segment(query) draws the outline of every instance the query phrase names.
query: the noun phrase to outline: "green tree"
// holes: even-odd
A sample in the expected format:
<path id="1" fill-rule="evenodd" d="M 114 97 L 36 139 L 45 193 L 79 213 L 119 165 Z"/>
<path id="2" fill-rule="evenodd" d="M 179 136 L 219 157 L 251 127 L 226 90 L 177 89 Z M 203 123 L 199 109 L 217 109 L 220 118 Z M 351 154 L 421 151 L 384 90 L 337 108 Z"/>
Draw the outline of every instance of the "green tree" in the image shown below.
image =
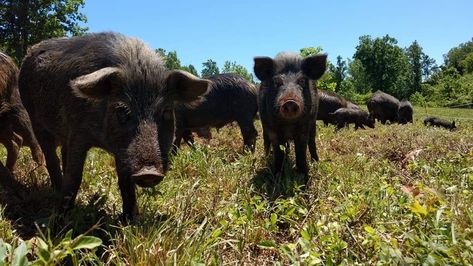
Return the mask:
<path id="1" fill-rule="evenodd" d="M 407 94 L 410 95 L 421 90 L 422 78 L 423 74 L 422 63 L 422 57 L 423 53 L 421 47 L 416 40 L 406 49 L 406 54 L 409 61 L 410 69 L 410 76 L 407 90 Z"/>
<path id="2" fill-rule="evenodd" d="M 254 83 L 253 75 L 250 73 L 249 73 L 247 69 L 241 65 L 240 65 L 233 61 L 234 62 L 229 61 L 225 61 L 222 73 L 235 73 L 241 76 L 247 80 L 248 81 Z"/>
<path id="3" fill-rule="evenodd" d="M 5 51 L 19 62 L 25 55 L 28 47 L 45 39 L 56 37 L 81 35 L 89 29 L 83 25 L 87 20 L 86 16 L 79 11 L 85 5 L 85 0 L 0 0 L 0 35 Z"/>
<path id="4" fill-rule="evenodd" d="M 472 40 L 461 44 L 459 46 L 452 48 L 444 57 L 446 68 L 453 67 L 460 73 L 458 74 L 462 75 L 465 73 L 472 73 L 467 70 L 473 69 L 468 67 L 472 59 L 473 61 L 471 54 L 473 54 L 473 37 Z"/>
<path id="5" fill-rule="evenodd" d="M 336 83 L 333 80 L 333 74 L 328 67 L 332 64 L 327 60 L 328 71 L 317 81 L 317 88 L 319 88 L 325 90 L 334 91 L 336 87 Z M 318 46 L 319 47 L 311 47 L 301 48 L 300 51 L 300 55 L 305 58 L 306 57 L 317 54 L 322 53 L 323 51 L 322 47 Z"/>
<path id="6" fill-rule="evenodd" d="M 186 71 L 198 77 L 198 73 L 194 66 L 191 64 L 187 66 L 182 66 L 179 58 L 176 51 L 166 52 L 166 50 L 162 48 L 159 48 L 155 50 L 162 58 L 164 62 L 167 69 L 172 70 L 178 69 Z"/>
<path id="7" fill-rule="evenodd" d="M 330 64 L 329 70 L 332 72 L 333 76 L 333 80 L 336 84 L 335 91 L 340 93 L 341 89 L 342 83 L 345 79 L 347 75 L 347 69 L 348 71 L 347 63 L 345 60 L 344 61 L 340 55 L 338 57 L 337 55 L 337 60 L 336 65 Z"/>
<path id="8" fill-rule="evenodd" d="M 189 66 L 182 66 L 181 69 L 190 73 L 196 76 L 200 76 L 199 75 L 195 67 L 191 64 L 187 65 Z"/>
<path id="9" fill-rule="evenodd" d="M 385 37 L 373 39 L 369 36 L 361 36 L 353 58 L 360 61 L 367 77 L 368 85 L 372 90 L 372 91 L 381 90 L 394 95 L 399 98 L 408 97 L 408 89 L 407 91 L 410 70 L 409 69 L 409 61 L 402 48 L 397 45 L 397 40 L 387 35 Z"/>
<path id="10" fill-rule="evenodd" d="M 211 59 L 209 59 L 201 65 L 203 65 L 203 68 L 201 72 L 201 76 L 204 78 L 214 75 L 219 74 L 220 72 L 216 62 Z"/>

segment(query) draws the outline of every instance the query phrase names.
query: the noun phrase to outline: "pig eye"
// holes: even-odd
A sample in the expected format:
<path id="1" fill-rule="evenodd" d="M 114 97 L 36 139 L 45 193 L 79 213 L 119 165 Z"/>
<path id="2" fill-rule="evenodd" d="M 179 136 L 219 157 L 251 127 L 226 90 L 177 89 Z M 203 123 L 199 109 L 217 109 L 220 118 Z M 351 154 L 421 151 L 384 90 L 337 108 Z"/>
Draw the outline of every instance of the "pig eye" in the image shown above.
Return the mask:
<path id="1" fill-rule="evenodd" d="M 273 81 L 276 87 L 279 87 L 283 85 L 283 79 L 281 77 L 277 76 L 278 77 L 275 77 Z"/>
<path id="2" fill-rule="evenodd" d="M 298 79 L 298 84 L 303 87 L 305 87 L 308 81 L 307 78 L 303 77 Z"/>
<path id="3" fill-rule="evenodd" d="M 130 118 L 130 112 L 128 108 L 124 107 L 118 107 L 116 110 L 116 114 L 118 122 L 122 124 L 124 124 L 128 122 Z"/>

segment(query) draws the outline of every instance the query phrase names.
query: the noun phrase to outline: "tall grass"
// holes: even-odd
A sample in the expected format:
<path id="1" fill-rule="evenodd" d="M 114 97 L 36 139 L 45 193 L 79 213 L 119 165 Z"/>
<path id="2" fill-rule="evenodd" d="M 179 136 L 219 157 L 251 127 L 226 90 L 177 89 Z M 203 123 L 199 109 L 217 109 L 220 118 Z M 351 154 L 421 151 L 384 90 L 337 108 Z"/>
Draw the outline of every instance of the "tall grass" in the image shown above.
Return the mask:
<path id="1" fill-rule="evenodd" d="M 345 129 L 336 132 L 333 127 L 318 127 L 317 140 L 320 162 L 310 162 L 311 180 L 307 188 L 301 187 L 301 177 L 293 170 L 294 160 L 293 153 L 287 160 L 285 181 L 277 191 L 271 185 L 270 159 L 264 156 L 260 137 L 254 154 L 243 152 L 242 141 L 238 128 L 230 126 L 213 133 L 214 137 L 210 142 L 198 140 L 195 148 L 183 147 L 172 160 L 172 167 L 162 183 L 152 189 L 138 189 L 141 216 L 129 225 L 120 224 L 121 198 L 118 190 L 113 158 L 101 150 L 90 151 L 84 170 L 85 174 L 76 208 L 64 216 L 51 210 L 55 200 L 48 187 L 47 176 L 44 169 L 34 169 L 29 152 L 23 151 L 16 174 L 27 187 L 22 201 L 1 196 L 3 210 L 0 214 L 0 238 L 7 243 L 16 243 L 39 235 L 35 222 L 43 232 L 50 231 L 52 243 L 63 243 L 68 230 L 72 229 L 74 238 L 92 228 L 89 234 L 99 237 L 104 241 L 100 247 L 77 251 L 80 257 L 88 258 L 88 263 L 112 265 L 121 264 L 131 265 L 250 264 L 258 265 L 273 264 L 473 264 L 473 216 L 471 204 L 473 199 L 473 110 L 430 108 L 415 108 L 415 124 L 403 125 L 377 125 L 376 129 L 359 130 Z M 459 131 L 423 127 L 422 119 L 430 114 L 445 118 L 455 118 L 459 126 Z M 39 256 L 33 245 L 28 250 L 28 259 L 32 261 Z M 5 151 L 0 149 L 0 158 L 5 158 Z"/>

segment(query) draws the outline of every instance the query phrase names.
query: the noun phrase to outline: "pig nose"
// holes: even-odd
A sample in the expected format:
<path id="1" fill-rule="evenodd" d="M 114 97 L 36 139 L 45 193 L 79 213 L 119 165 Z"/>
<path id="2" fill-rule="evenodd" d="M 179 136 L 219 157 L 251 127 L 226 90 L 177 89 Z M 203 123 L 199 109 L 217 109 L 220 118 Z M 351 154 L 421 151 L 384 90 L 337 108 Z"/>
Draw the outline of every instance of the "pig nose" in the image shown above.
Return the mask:
<path id="1" fill-rule="evenodd" d="M 293 118 L 297 117 L 300 113 L 300 108 L 297 102 L 292 100 L 288 100 L 281 106 L 280 111 L 285 118 Z"/>
<path id="2" fill-rule="evenodd" d="M 160 183 L 164 177 L 164 175 L 162 171 L 158 171 L 155 166 L 146 166 L 141 168 L 141 169 L 131 176 L 132 181 L 139 186 L 144 187 L 151 187 L 156 185 Z"/>

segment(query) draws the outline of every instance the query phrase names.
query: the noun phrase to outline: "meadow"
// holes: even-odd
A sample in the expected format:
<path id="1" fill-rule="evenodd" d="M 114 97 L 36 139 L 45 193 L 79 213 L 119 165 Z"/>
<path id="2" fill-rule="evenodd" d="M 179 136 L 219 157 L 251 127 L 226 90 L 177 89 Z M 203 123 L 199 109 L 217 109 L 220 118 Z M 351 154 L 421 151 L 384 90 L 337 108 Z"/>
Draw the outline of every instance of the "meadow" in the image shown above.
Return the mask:
<path id="1" fill-rule="evenodd" d="M 214 132 L 212 141 L 198 140 L 194 148 L 184 146 L 172 160 L 172 166 L 162 183 L 151 189 L 137 188 L 140 217 L 129 225 L 120 223 L 121 204 L 113 158 L 97 148 L 89 152 L 76 208 L 63 215 L 52 210 L 56 197 L 50 189 L 46 170 L 35 166 L 28 151 L 23 149 L 15 174 L 25 187 L 18 198 L 2 192 L 0 197 L 0 265 L 46 265 L 64 263 L 100 265 L 232 265 L 237 264 L 260 265 L 286 264 L 307 265 L 334 265 L 410 264 L 443 265 L 473 264 L 473 109 L 418 108 L 414 112 L 414 123 L 406 125 L 376 125 L 375 129 L 360 130 L 344 129 L 337 132 L 333 126 L 324 127 L 320 123 L 317 128 L 317 146 L 321 162 L 310 162 L 310 181 L 306 189 L 302 185 L 302 177 L 295 173 L 293 148 L 286 164 L 286 173 L 284 181 L 276 184 L 269 168 L 270 158 L 264 155 L 260 122 L 256 121 L 259 132 L 256 153 L 244 153 L 238 126 L 228 126 Z M 425 127 L 422 122 L 428 114 L 456 121 L 459 130 L 455 131 Z M 7 154 L 2 146 L 0 156 L 3 161 Z"/>

